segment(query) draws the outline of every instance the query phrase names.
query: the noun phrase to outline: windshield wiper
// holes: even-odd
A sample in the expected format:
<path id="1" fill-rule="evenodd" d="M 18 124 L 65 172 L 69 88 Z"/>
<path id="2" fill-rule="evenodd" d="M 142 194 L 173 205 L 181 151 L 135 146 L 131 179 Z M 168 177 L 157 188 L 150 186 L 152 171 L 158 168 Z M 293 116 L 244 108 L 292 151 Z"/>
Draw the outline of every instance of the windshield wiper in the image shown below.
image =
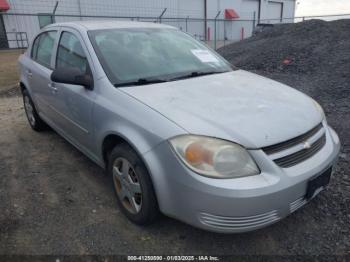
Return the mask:
<path id="1" fill-rule="evenodd" d="M 119 83 L 115 83 L 114 86 L 117 87 L 135 86 L 136 85 L 145 85 L 159 83 L 168 82 L 168 80 L 155 78 L 141 78 L 135 81 L 123 82 Z"/>
<path id="2" fill-rule="evenodd" d="M 207 75 L 224 73 L 230 71 L 193 71 L 193 72 L 186 74 L 174 77 L 174 78 L 167 79 L 153 78 L 141 78 L 135 81 L 124 82 L 116 83 L 113 85 L 116 87 L 137 86 L 135 85 L 145 85 L 158 83 L 162 83 L 166 82 L 179 80 L 196 77 Z"/>
<path id="3" fill-rule="evenodd" d="M 230 71 L 194 71 L 188 74 L 182 75 L 169 79 L 169 81 L 173 81 L 185 79 L 197 77 L 202 76 L 214 74 L 218 74 L 228 72 Z"/>

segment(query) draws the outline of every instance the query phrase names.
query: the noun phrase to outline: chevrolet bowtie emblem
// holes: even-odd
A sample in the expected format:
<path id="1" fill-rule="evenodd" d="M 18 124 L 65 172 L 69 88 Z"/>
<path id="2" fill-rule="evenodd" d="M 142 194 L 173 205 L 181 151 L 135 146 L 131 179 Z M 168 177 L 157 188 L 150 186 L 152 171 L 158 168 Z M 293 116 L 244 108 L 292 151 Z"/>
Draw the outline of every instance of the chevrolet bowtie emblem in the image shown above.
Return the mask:
<path id="1" fill-rule="evenodd" d="M 303 148 L 305 149 L 309 149 L 311 147 L 310 143 L 306 141 L 305 143 L 304 141 Z"/>

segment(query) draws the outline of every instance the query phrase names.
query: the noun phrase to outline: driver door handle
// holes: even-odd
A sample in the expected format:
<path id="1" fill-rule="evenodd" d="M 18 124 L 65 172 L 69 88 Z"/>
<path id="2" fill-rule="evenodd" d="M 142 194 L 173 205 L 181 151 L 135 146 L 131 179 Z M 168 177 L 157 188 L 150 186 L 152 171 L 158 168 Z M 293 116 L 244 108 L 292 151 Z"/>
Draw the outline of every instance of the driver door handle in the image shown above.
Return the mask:
<path id="1" fill-rule="evenodd" d="M 53 93 L 57 93 L 58 91 L 57 86 L 56 88 L 54 83 L 49 83 L 48 86 L 52 91 Z"/>

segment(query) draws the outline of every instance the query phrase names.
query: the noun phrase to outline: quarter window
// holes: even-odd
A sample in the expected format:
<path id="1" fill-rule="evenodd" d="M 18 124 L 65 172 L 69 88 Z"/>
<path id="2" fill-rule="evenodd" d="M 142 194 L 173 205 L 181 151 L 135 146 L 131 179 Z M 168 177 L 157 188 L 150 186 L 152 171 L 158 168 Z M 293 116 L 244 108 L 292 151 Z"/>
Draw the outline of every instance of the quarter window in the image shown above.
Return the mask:
<path id="1" fill-rule="evenodd" d="M 56 68 L 62 68 L 60 67 L 68 68 L 66 67 L 76 68 L 80 70 L 82 74 L 87 73 L 88 67 L 88 63 L 81 44 L 78 38 L 73 34 L 69 32 L 63 32 L 60 40 L 57 53 L 56 64 Z"/>
<path id="2" fill-rule="evenodd" d="M 32 51 L 32 59 L 33 59 L 39 63 L 47 67 L 50 67 L 52 54 L 57 31 L 49 31 L 43 33 L 36 38 L 33 44 Z"/>

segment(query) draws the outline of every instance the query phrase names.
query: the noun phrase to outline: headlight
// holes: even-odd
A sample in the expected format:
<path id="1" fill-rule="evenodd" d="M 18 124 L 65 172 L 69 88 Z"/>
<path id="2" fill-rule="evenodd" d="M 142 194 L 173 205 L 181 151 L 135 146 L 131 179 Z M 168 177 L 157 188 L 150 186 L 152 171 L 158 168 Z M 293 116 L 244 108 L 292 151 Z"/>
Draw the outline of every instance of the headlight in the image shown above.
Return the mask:
<path id="1" fill-rule="evenodd" d="M 240 145 L 223 140 L 203 136 L 187 135 L 183 135 L 170 139 L 170 142 L 175 152 L 186 165 L 194 171 L 202 175 L 214 178 L 232 178 L 246 176 L 256 175 L 260 173 L 259 169 L 247 151 L 242 147 Z"/>

